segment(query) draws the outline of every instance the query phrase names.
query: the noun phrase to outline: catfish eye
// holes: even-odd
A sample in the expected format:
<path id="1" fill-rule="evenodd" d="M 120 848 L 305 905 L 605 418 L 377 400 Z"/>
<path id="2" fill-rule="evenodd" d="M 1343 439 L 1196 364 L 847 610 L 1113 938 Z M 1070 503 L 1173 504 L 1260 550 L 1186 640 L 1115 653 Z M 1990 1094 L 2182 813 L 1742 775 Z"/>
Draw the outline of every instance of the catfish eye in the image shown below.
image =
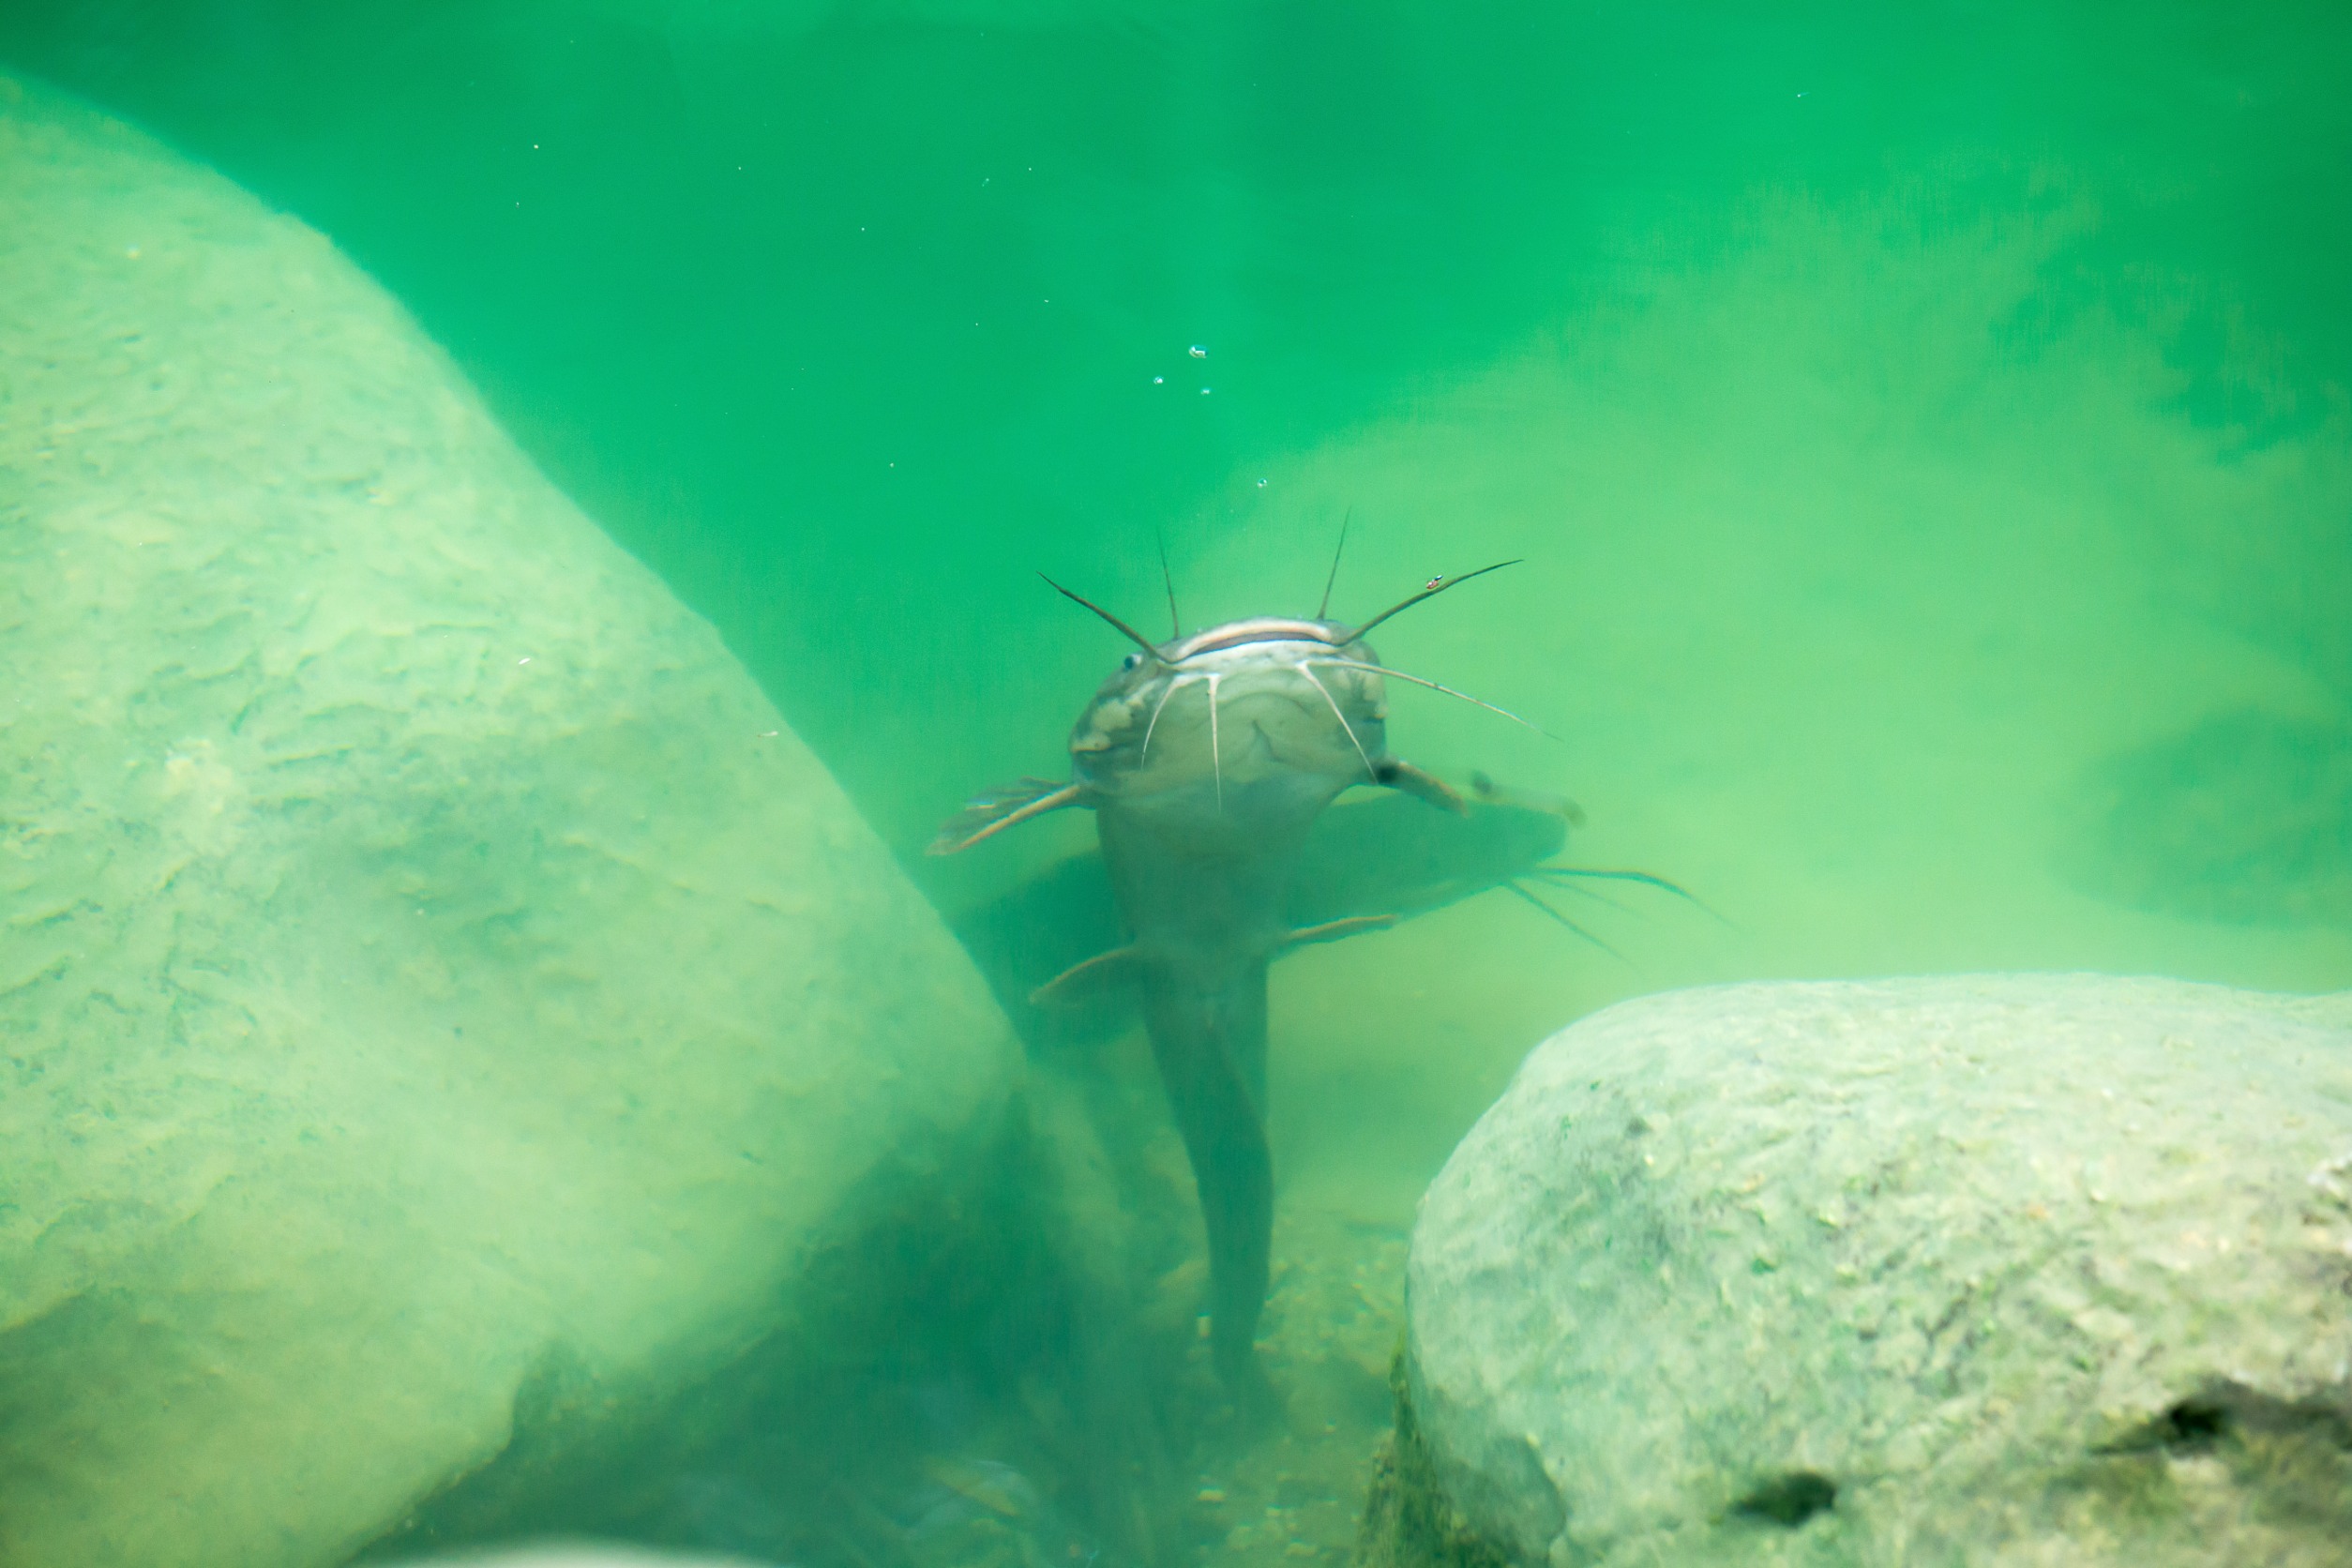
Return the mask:
<path id="1" fill-rule="evenodd" d="M 1143 655 L 1139 651 L 1127 654 L 1122 662 L 1122 670 L 1130 671 L 1138 667 L 1143 661 Z"/>

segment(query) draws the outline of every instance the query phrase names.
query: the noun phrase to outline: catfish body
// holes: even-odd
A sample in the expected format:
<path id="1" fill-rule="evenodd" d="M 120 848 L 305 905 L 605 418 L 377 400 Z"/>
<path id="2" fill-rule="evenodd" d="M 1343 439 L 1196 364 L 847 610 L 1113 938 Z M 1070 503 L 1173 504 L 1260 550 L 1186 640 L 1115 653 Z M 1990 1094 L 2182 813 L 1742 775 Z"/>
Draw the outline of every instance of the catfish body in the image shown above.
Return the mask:
<path id="1" fill-rule="evenodd" d="M 1093 795 L 1103 859 L 1129 939 L 1117 960 L 1139 1000 L 1153 1053 L 1195 1176 L 1210 1255 L 1213 1356 L 1229 1382 L 1246 1372 L 1269 1281 L 1274 1176 L 1265 1117 L 1267 965 L 1296 935 L 1283 916 L 1304 843 L 1317 819 L 1350 783 L 1377 779 L 1386 759 L 1384 691 L 1379 674 L 1352 666 L 1377 662 L 1368 650 L 1325 624 L 1264 621 L 1215 628 L 1161 651 L 1159 661 L 1132 660 L 1103 686 L 1070 737 L 1074 776 Z"/>
<path id="2" fill-rule="evenodd" d="M 1070 782 L 1038 781 L 980 799 L 943 830 L 934 851 L 949 853 L 1040 812 L 1078 805 L 1094 808 L 1103 864 L 1127 940 L 1040 988 L 1040 1001 L 1123 985 L 1139 1003 L 1157 1067 L 1195 1176 L 1210 1252 L 1213 1355 L 1229 1383 L 1247 1375 L 1269 1278 L 1274 1177 L 1265 1120 L 1267 967 L 1285 947 L 1393 923 L 1385 912 L 1297 929 L 1284 914 L 1310 829 L 1337 795 L 1353 783 L 1386 784 L 1460 811 L 1452 791 L 1387 753 L 1384 670 L 1360 635 L 1332 622 L 1265 618 L 1227 624 L 1155 647 L 1113 619 L 1142 647 L 1105 682 L 1072 731 Z"/>
<path id="3" fill-rule="evenodd" d="M 1338 801 L 1316 819 L 1294 867 L 1281 922 L 1289 929 L 1389 912 L 1407 918 L 1558 869 L 1544 865 L 1562 850 L 1570 822 L 1560 810 L 1470 798 L 1465 815 L 1431 810 L 1420 800 L 1389 793 Z M 1002 895 L 956 914 L 950 922 L 1027 1044 L 1040 1051 L 1075 1048 L 1117 1036 L 1137 1018 L 1138 1000 L 1131 987 L 1103 987 L 1044 1007 L 1032 1001 L 1033 991 L 1080 961 L 1123 944 L 1127 932 L 1101 852 L 1091 849 L 1056 861 Z"/>

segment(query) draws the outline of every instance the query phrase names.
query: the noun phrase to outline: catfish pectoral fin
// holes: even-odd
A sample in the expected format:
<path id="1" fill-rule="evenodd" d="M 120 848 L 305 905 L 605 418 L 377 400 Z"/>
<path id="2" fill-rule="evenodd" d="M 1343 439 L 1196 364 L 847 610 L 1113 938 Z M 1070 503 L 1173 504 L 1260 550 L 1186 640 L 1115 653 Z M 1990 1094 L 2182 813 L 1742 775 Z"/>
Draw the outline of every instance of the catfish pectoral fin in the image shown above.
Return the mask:
<path id="1" fill-rule="evenodd" d="M 1080 1000 L 1089 992 L 1102 987 L 1132 981 L 1142 961 L 1133 947 L 1123 947 L 1104 952 L 1075 965 L 1031 993 L 1031 1004 L 1041 1006 L 1071 1003 Z"/>
<path id="2" fill-rule="evenodd" d="M 1483 804 L 1530 810 L 1556 817 L 1571 827 L 1584 826 L 1588 817 L 1579 804 L 1564 796 L 1532 792 L 1501 786 L 1481 770 L 1470 775 L 1470 788 Z"/>
<path id="3" fill-rule="evenodd" d="M 943 824 L 925 852 L 931 855 L 951 855 L 1018 823 L 1056 809 L 1088 803 L 1084 787 L 1075 782 L 1066 784 L 1027 776 L 1017 783 L 977 795 L 959 812 Z"/>
<path id="4" fill-rule="evenodd" d="M 1301 946 L 1335 941 L 1349 936 L 1391 927 L 1402 919 L 1402 915 L 1391 913 L 1343 918 L 1292 930 L 1282 939 L 1276 948 L 1277 953 Z"/>
<path id="5" fill-rule="evenodd" d="M 1468 817 L 1468 807 L 1457 792 L 1441 780 L 1400 759 L 1388 756 L 1373 770 L 1380 784 L 1416 797 L 1457 816 Z"/>

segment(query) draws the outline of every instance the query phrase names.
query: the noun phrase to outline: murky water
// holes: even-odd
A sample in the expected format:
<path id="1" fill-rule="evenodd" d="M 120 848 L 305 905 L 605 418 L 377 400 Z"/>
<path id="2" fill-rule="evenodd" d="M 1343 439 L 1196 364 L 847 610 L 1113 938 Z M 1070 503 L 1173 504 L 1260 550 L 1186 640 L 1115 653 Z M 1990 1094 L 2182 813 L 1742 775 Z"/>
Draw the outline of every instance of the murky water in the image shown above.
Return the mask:
<path id="1" fill-rule="evenodd" d="M 2083 968 L 2307 991 L 2352 987 L 2352 25 L 2340 7 L 2160 8 L 2119 20 L 2092 8 L 1386 6 L 594 0 L 314 6 L 289 0 L 21 0 L 0 7 L 0 58 L 126 115 L 332 236 L 446 345 L 536 461 L 722 634 L 944 912 L 960 917 L 1089 842 L 1076 813 L 943 862 L 920 856 L 934 826 L 978 787 L 1062 771 L 1068 723 L 1125 645 L 1036 580 L 1041 569 L 1156 632 L 1164 543 L 1184 624 L 1313 608 L 1347 519 L 1334 611 L 1362 617 L 1439 576 L 1524 559 L 1382 629 L 1388 660 L 1527 716 L 1545 736 L 1424 689 L 1395 692 L 1391 745 L 1430 770 L 1577 803 L 1567 859 L 1661 873 L 1706 908 L 1635 887 L 1547 893 L 1600 946 L 1500 890 L 1287 961 L 1274 972 L 1272 1089 L 1280 1189 L 1268 1352 L 1290 1408 L 1274 1430 L 1232 1428 L 1195 1364 L 1197 1267 L 1173 1138 L 1133 1032 L 1039 1059 L 1048 1129 L 1091 1128 L 1132 1232 L 1134 1300 L 1077 1327 L 1035 1322 L 1084 1300 L 1008 1239 L 966 1288 L 910 1270 L 912 1349 L 822 1395 L 856 1440 L 816 1444 L 786 1417 L 716 1452 L 660 1455 L 561 1523 L 828 1565 L 1339 1560 L 1386 1410 L 1404 1239 L 1420 1188 L 1535 1040 L 1614 999 L 1711 979 Z"/>

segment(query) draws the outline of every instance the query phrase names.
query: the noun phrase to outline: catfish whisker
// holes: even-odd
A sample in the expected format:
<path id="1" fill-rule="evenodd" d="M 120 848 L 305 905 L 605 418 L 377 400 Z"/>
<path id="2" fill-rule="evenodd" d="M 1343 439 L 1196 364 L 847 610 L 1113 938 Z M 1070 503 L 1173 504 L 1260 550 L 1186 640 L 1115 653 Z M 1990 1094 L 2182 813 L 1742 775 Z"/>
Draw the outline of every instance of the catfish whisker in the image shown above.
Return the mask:
<path id="1" fill-rule="evenodd" d="M 1387 667 L 1353 659 L 1311 660 L 1316 664 L 1347 668 L 1377 673 L 1424 686 L 1481 707 L 1553 740 L 1560 738 L 1507 710 L 1436 682 Z"/>
<path id="2" fill-rule="evenodd" d="M 1371 618 L 1353 630 L 1349 640 L 1357 641 L 1367 635 L 1372 628 L 1416 604 L 1473 579 L 1512 565 L 1522 564 L 1519 558 L 1485 566 L 1454 579 L 1439 580 Z"/>
<path id="3" fill-rule="evenodd" d="M 1311 671 L 1304 661 L 1294 667 L 1323 697 L 1357 751 L 1365 768 L 1368 779 L 1375 783 L 1379 782 L 1379 775 L 1352 728 L 1331 692 Z"/>
<path id="4" fill-rule="evenodd" d="M 1316 619 L 1321 621 L 1327 618 L 1329 603 L 1344 550 L 1352 511 L 1350 506 L 1343 516 L 1343 523 L 1323 594 L 1317 611 Z"/>
<path id="5" fill-rule="evenodd" d="M 1581 885 L 1576 882 L 1546 875 L 1545 867 L 1530 867 L 1519 876 L 1536 881 L 1546 886 L 1597 902 L 1610 908 L 1630 913 L 1634 912 L 1634 907 L 1591 888 Z"/>
<path id="6" fill-rule="evenodd" d="M 1202 677 L 1207 684 L 1213 761 L 1213 776 L 1214 780 L 1218 808 L 1222 811 L 1222 788 L 1217 706 L 1218 685 L 1222 677 L 1220 673 L 1209 673 Z"/>
<path id="7" fill-rule="evenodd" d="M 1544 866 L 1531 868 L 1528 874 L 1557 884 L 1564 884 L 1572 879 L 1628 882 L 1651 886 L 1704 907 L 1695 895 L 1670 881 L 1647 872 L 1626 869 Z"/>
<path id="8" fill-rule="evenodd" d="M 1620 951 L 1567 917 L 1529 891 L 1514 879 L 1500 884 L 1508 891 L 1534 907 L 1578 937 L 1624 961 L 1630 962 Z"/>
<path id="9" fill-rule="evenodd" d="M 1582 879 L 1627 882 L 1653 887 L 1680 897 L 1727 928 L 1740 931 L 1740 925 L 1688 890 L 1667 880 L 1650 873 L 1628 869 L 1594 868 L 1552 866 L 1532 867 L 1528 874 L 1538 877 L 1549 885 L 1565 886 L 1569 879 Z"/>
<path id="10" fill-rule="evenodd" d="M 1150 745 L 1161 714 L 1178 688 L 1189 683 L 1197 677 L 1180 676 L 1170 680 L 1163 688 L 1163 695 L 1153 709 L 1147 729 L 1138 758 L 1138 767 L 1148 757 Z"/>
<path id="11" fill-rule="evenodd" d="M 1168 567 L 1164 531 L 1157 533 L 1158 550 L 1171 623 L 1171 641 L 1181 637 L 1181 623 L 1172 583 L 1172 575 Z"/>
<path id="12" fill-rule="evenodd" d="M 1130 626 L 1108 611 L 1056 582 L 1041 571 L 1038 576 L 1060 594 L 1085 608 L 1128 637 L 1154 660 L 1165 663 L 1154 644 Z"/>
<path id="13" fill-rule="evenodd" d="M 1690 893 L 1662 877 L 1652 877 L 1647 872 L 1621 872 L 1617 869 L 1603 869 L 1595 865 L 1538 865 L 1529 868 L 1528 877 L 1541 877 L 1547 882 L 1565 882 L 1571 877 L 1580 877 L 1591 882 L 1633 882 L 1665 891 L 1680 898 L 1691 898 Z"/>

